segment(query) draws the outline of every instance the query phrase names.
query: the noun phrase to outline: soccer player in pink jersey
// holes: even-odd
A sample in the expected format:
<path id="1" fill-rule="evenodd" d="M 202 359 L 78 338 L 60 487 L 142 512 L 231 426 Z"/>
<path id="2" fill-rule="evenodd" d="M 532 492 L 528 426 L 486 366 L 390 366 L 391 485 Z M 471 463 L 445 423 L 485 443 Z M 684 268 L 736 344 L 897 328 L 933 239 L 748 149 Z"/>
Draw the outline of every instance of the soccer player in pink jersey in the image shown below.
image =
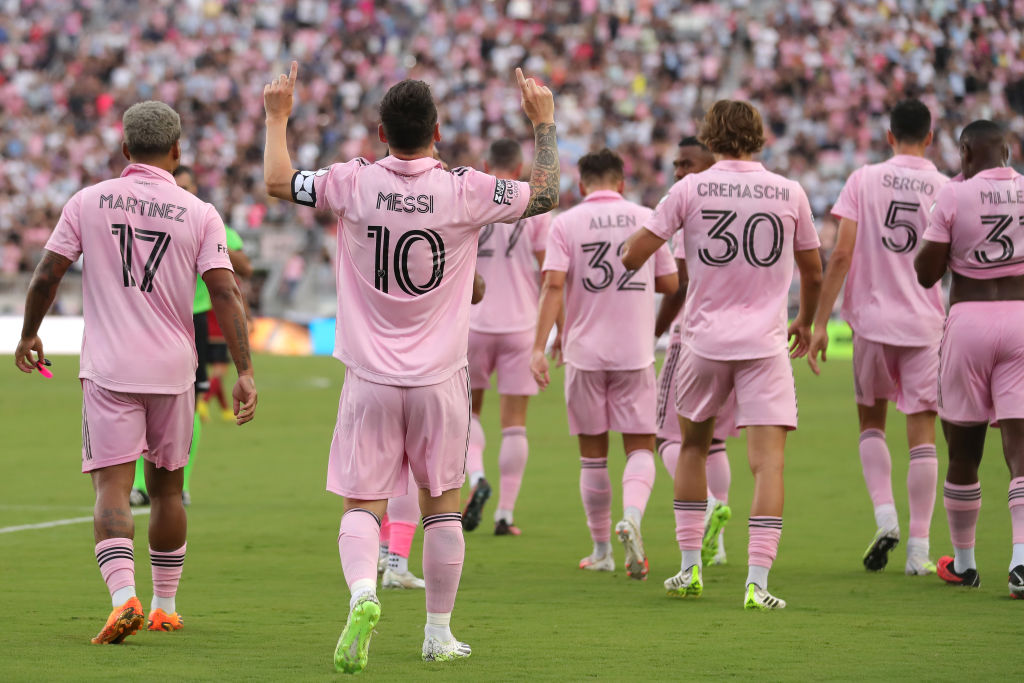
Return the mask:
<path id="1" fill-rule="evenodd" d="M 539 267 L 542 263 L 551 221 L 549 213 L 508 223 L 489 223 L 480 234 L 476 270 L 490 286 L 486 301 L 470 310 L 469 367 L 472 395 L 472 410 L 467 466 L 471 491 L 463 516 L 463 528 L 471 531 L 479 525 L 483 505 L 491 493 L 485 477 L 483 458 L 485 436 L 479 417 L 483 405 L 484 391 L 490 387 L 491 375 L 496 373 L 500 402 L 501 444 L 499 453 L 500 495 L 494 518 L 496 535 L 520 535 L 520 529 L 514 525 L 514 510 L 528 459 L 526 416 L 529 397 L 539 391 L 530 371 L 530 355 L 533 345 L 540 285 Z M 521 147 L 515 140 L 503 139 L 490 144 L 484 171 L 513 182 L 521 176 L 523 160 Z"/>
<path id="2" fill-rule="evenodd" d="M 327 489 L 345 497 L 338 542 L 343 571 L 351 593 L 349 618 L 336 647 L 334 661 L 338 671 L 357 673 L 366 667 L 370 637 L 381 613 L 375 585 L 381 520 L 389 499 L 407 493 L 409 469 L 419 488 L 424 534 L 423 562 L 427 615 L 422 655 L 425 661 L 447 661 L 470 656 L 470 647 L 454 638 L 449 627 L 465 553 L 459 498 L 464 479 L 470 415 L 467 345 L 478 236 L 483 225 L 513 221 L 550 211 L 558 202 L 559 170 L 551 91 L 516 71 L 523 108 L 535 127 L 536 150 L 530 183 L 502 179 L 464 167 L 447 172 L 433 155 L 440 133 L 436 108 L 426 83 L 409 79 L 390 87 L 380 103 L 379 138 L 389 146 L 390 155 L 374 164 L 360 158 L 312 172 L 293 170 L 285 138 L 297 72 L 294 61 L 290 72 L 265 87 L 266 122 L 265 179 L 269 195 L 333 212 L 338 216 L 338 319 L 335 355 L 347 368 L 328 467 Z"/>
<path id="3" fill-rule="evenodd" d="M 624 178 L 622 157 L 607 149 L 579 159 L 579 187 L 584 201 L 555 218 L 548 240 L 538 321 L 530 369 L 543 389 L 551 382 L 544 349 L 565 297 L 564 359 L 567 365 L 565 387 L 570 433 L 578 436 L 581 460 L 580 491 L 594 550 L 579 562 L 580 569 L 613 572 L 615 564 L 611 548 L 611 489 L 607 466 L 609 429 L 621 432 L 627 461 L 622 478 L 624 517 L 616 526 L 616 534 L 624 546 L 627 572 L 631 578 L 644 580 L 649 570 L 641 533 L 641 522 L 655 477 L 654 446 L 656 392 L 654 362 L 655 292 L 672 293 L 678 289 L 677 270 L 666 245 L 653 262 L 635 270 L 624 269 L 616 257 L 630 233 L 649 219 L 651 210 L 622 198 Z"/>
<path id="4" fill-rule="evenodd" d="M 181 128 L 179 114 L 162 102 L 148 101 L 131 106 L 123 115 L 123 154 L 130 163 L 120 176 L 78 191 L 67 203 L 28 288 L 22 336 L 15 355 L 18 368 L 30 374 L 45 357 L 38 329 L 69 266 L 83 256 L 84 334 L 79 375 L 83 392 L 82 429 L 82 471 L 90 474 L 96 495 L 94 515 L 95 556 L 112 598 L 113 611 L 93 643 L 119 643 L 142 627 L 144 612 L 135 590 L 133 540 L 135 528 L 128 502 L 138 457 L 142 454 L 151 504 L 149 543 L 154 592 L 148 624 L 150 630 L 178 630 L 183 625 L 174 603 L 186 551 L 186 513 L 182 502 L 183 468 L 188 459 L 193 422 L 197 360 L 191 312 L 197 274 L 201 275 L 209 288 L 215 310 L 226 331 L 239 376 L 233 392 L 237 424 L 252 420 L 257 399 L 244 310 L 228 257 L 224 225 L 215 208 L 177 186 L 171 173 L 179 165 Z"/>
<path id="5" fill-rule="evenodd" d="M 963 181 L 948 183 L 938 194 L 915 266 L 921 286 L 932 289 L 948 269 L 952 270 L 950 305 L 941 346 L 938 411 L 950 453 L 943 497 L 955 556 L 939 558 L 938 575 L 950 584 L 972 587 L 981 586 L 974 554 L 975 532 L 982 499 L 978 473 L 989 423 L 999 423 L 1005 460 L 1010 472 L 1008 502 L 1012 525 L 1012 546 L 1008 585 L 1011 598 L 1024 599 L 1024 177 L 1008 166 L 1009 149 L 1003 129 L 993 121 L 978 120 L 965 127 L 959 139 Z"/>
<path id="6" fill-rule="evenodd" d="M 675 388 L 674 375 L 682 349 L 681 331 L 683 322 L 683 308 L 687 286 L 687 275 L 683 240 L 678 236 L 673 242 L 673 253 L 679 273 L 680 287 L 675 293 L 663 297 L 656 319 L 655 336 L 659 339 L 667 329 L 670 333 L 669 346 L 658 379 L 656 446 L 669 476 L 674 476 L 681 446 L 682 438 L 678 419 L 675 412 Z M 727 500 L 732 477 L 724 440 L 731 436 L 739 436 L 734 421 L 735 401 L 732 395 L 716 418 L 715 430 L 706 464 L 708 487 L 708 505 L 704 537 L 702 543 L 702 560 L 704 564 L 725 564 L 727 560 L 724 544 L 724 526 L 732 515 Z M 689 174 L 702 172 L 715 163 L 714 155 L 693 136 L 681 139 L 673 165 L 675 182 L 681 180 Z"/>
<path id="7" fill-rule="evenodd" d="M 762 118 L 753 106 L 743 101 L 716 101 L 703 120 L 698 138 L 716 155 L 716 165 L 675 184 L 646 225 L 631 236 L 621 259 L 627 268 L 639 267 L 673 235 L 681 230 L 688 259 L 689 280 L 682 333 L 683 347 L 676 373 L 677 405 L 683 437 L 674 483 L 677 539 L 682 553 L 681 571 L 664 582 L 667 592 L 675 597 L 702 594 L 701 546 L 707 502 L 706 461 L 714 433 L 715 419 L 732 390 L 736 392 L 736 425 L 747 428 L 748 456 L 755 483 L 749 526 L 748 567 L 744 605 L 747 609 L 779 609 L 786 603 L 767 592 L 767 576 L 775 558 L 782 529 L 784 449 L 787 431 L 797 427 L 797 406 L 790 358 L 807 354 L 812 316 L 822 283 L 819 244 L 808 200 L 800 184 L 769 172 L 751 157 L 764 146 Z M 800 272 L 800 311 L 787 331 L 786 304 L 795 262 Z"/>
<path id="8" fill-rule="evenodd" d="M 869 571 L 881 571 L 901 537 L 892 489 L 890 455 L 885 436 L 887 410 L 890 400 L 906 415 L 909 458 L 907 480 L 910 514 L 905 574 L 926 575 L 937 571 L 929 555 L 929 533 L 936 493 L 937 469 L 935 434 L 938 384 L 939 346 L 945 313 L 939 288 L 923 289 L 916 285 L 912 259 L 937 192 L 949 181 L 923 156 L 932 139 L 930 112 L 922 102 L 910 98 L 897 104 L 891 111 L 887 139 L 895 155 L 883 163 L 864 166 L 851 175 L 831 212 L 840 220 L 837 242 L 826 269 L 822 294 L 816 314 L 809 356 L 825 360 L 829 341 L 827 327 L 836 299 L 845 282 L 842 315 L 854 331 L 854 382 L 860 430 L 859 449 L 863 473 L 873 505 L 877 530 L 862 559 Z"/>

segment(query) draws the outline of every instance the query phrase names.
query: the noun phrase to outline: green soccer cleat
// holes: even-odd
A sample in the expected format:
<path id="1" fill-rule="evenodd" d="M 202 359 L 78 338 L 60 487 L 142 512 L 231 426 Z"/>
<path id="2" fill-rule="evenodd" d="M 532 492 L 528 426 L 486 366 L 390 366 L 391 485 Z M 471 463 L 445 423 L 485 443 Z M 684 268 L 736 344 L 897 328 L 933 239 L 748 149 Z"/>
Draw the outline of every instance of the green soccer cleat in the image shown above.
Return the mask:
<path id="1" fill-rule="evenodd" d="M 373 630 L 380 617 L 381 611 L 380 603 L 375 596 L 369 595 L 360 599 L 351 609 L 346 625 L 339 639 L 334 655 L 334 662 L 336 670 L 343 673 L 359 673 L 366 667 L 368 660 L 368 649 Z"/>
<path id="2" fill-rule="evenodd" d="M 701 569 L 697 564 L 681 571 L 672 577 L 664 581 L 664 586 L 669 597 L 688 597 L 686 596 L 699 597 L 702 593 L 703 589 L 701 573 Z"/>
<path id="3" fill-rule="evenodd" d="M 770 610 L 784 609 L 787 606 L 785 601 L 770 594 L 767 590 L 760 587 L 753 583 L 747 585 L 744 603 L 744 609 L 765 611 Z"/>
<path id="4" fill-rule="evenodd" d="M 716 502 L 714 507 L 708 518 L 702 543 L 701 554 L 702 563 L 706 566 L 714 564 L 724 564 L 724 549 L 720 552 L 719 544 L 721 533 L 731 517 L 731 507 L 720 502 Z M 715 561 L 721 553 L 720 561 Z"/>

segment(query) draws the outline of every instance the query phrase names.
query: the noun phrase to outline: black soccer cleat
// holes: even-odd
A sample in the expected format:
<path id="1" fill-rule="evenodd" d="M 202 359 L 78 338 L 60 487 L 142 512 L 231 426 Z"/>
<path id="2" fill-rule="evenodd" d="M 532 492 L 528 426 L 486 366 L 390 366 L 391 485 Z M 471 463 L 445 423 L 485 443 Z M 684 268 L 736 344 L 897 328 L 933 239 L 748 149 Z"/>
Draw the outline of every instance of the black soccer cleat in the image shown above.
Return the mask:
<path id="1" fill-rule="evenodd" d="M 951 585 L 955 585 L 974 588 L 980 588 L 980 576 L 975 568 L 969 568 L 959 573 L 955 571 L 954 558 L 950 556 L 944 556 L 939 559 L 937 563 L 937 572 L 938 576 Z M 1020 569 L 1024 570 L 1024 566 Z"/>
<path id="2" fill-rule="evenodd" d="M 1018 565 L 1010 571 L 1008 581 L 1008 586 L 1011 598 L 1016 599 L 1024 599 L 1024 565 Z"/>
<path id="3" fill-rule="evenodd" d="M 889 553 L 899 544 L 898 530 L 892 529 L 881 529 L 880 527 L 877 531 L 871 543 L 865 552 L 863 558 L 863 566 L 869 571 L 877 572 L 882 570 L 887 566 Z"/>
<path id="4" fill-rule="evenodd" d="M 481 478 L 471 492 L 470 496 L 463 512 L 462 522 L 464 531 L 471 531 L 477 528 L 480 524 L 484 505 L 491 495 L 491 488 L 485 478 Z"/>

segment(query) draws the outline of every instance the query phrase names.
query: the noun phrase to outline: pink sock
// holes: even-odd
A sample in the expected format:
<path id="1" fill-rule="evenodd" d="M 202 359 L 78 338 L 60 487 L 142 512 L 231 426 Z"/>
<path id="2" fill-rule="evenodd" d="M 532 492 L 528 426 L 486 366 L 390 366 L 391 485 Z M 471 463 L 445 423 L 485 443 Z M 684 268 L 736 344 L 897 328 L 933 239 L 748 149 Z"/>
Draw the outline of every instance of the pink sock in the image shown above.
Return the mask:
<path id="1" fill-rule="evenodd" d="M 647 449 L 633 451 L 627 454 L 627 459 L 622 477 L 623 505 L 624 509 L 636 508 L 642 516 L 650 496 L 654 481 L 656 470 L 653 453 Z"/>
<path id="2" fill-rule="evenodd" d="M 150 554 L 154 594 L 158 597 L 165 598 L 175 597 L 183 568 L 187 544 L 183 544 L 180 548 L 167 552 L 157 551 L 150 547 Z"/>
<path id="3" fill-rule="evenodd" d="M 528 443 L 525 427 L 509 427 L 502 430 L 502 439 L 499 454 L 500 484 L 500 494 L 497 509 L 513 512 L 521 486 L 528 457 Z"/>
<path id="4" fill-rule="evenodd" d="M 911 538 L 929 539 L 930 527 L 935 503 L 938 465 L 935 444 L 917 446 L 911 450 L 907 476 L 907 484 L 910 514 L 909 529 Z"/>
<path id="5" fill-rule="evenodd" d="M 1012 542 L 1015 544 L 1024 544 L 1024 477 L 1019 477 L 1011 480 L 1009 487 L 1008 503 L 1011 516 Z"/>
<path id="6" fill-rule="evenodd" d="M 424 517 L 423 568 L 426 593 L 426 612 L 431 613 L 451 613 L 454 606 L 463 566 L 465 551 L 465 544 L 460 513 L 442 513 Z"/>
<path id="7" fill-rule="evenodd" d="M 466 470 L 470 475 L 477 473 L 484 474 L 484 470 L 483 455 L 486 442 L 484 431 L 477 415 L 473 414 L 471 416 L 468 446 L 466 464 Z"/>
<path id="8" fill-rule="evenodd" d="M 417 526 L 416 522 L 412 524 L 405 522 L 392 521 L 391 526 L 391 535 L 389 547 L 389 553 L 397 555 L 404 558 L 409 558 L 411 547 Z"/>
<path id="9" fill-rule="evenodd" d="M 350 591 L 358 580 L 367 580 L 376 583 L 377 573 L 377 562 L 379 554 L 380 521 L 374 513 L 361 508 L 352 508 L 342 515 L 338 539 L 339 551 L 343 572 Z"/>
<path id="10" fill-rule="evenodd" d="M 420 519 L 419 498 L 419 490 L 415 483 L 411 483 L 407 494 L 390 499 L 388 503 L 386 518 L 393 524 L 400 523 L 410 524 L 414 527 L 418 525 Z"/>
<path id="11" fill-rule="evenodd" d="M 704 519 L 707 506 L 707 500 L 697 501 L 684 501 L 674 500 L 673 504 L 676 523 L 676 536 L 680 550 L 684 552 L 689 551 L 700 551 L 704 533 Z"/>
<path id="12" fill-rule="evenodd" d="M 725 442 L 712 443 L 706 462 L 706 474 L 709 491 L 714 498 L 724 503 L 728 503 L 728 495 L 731 482 L 731 472 Z"/>
<path id="13" fill-rule="evenodd" d="M 884 433 L 880 430 L 874 429 L 869 429 L 861 432 L 859 448 L 864 478 L 872 501 L 876 508 L 882 505 L 892 505 L 894 501 L 891 483 L 891 460 Z"/>
<path id="14" fill-rule="evenodd" d="M 980 483 L 965 485 L 959 485 L 946 482 L 944 486 L 944 505 L 946 509 L 952 544 L 955 548 L 967 549 L 975 547 L 975 532 L 981 504 L 981 492 Z"/>
<path id="15" fill-rule="evenodd" d="M 659 454 L 671 480 L 674 480 L 676 470 L 676 466 L 679 458 L 681 447 L 681 443 L 677 441 L 664 441 L 659 448 Z"/>
<path id="16" fill-rule="evenodd" d="M 386 512 L 381 520 L 380 539 L 380 545 L 383 547 L 388 547 L 390 540 L 390 521 L 389 516 Z M 390 507 L 390 500 L 389 505 Z"/>
<path id="17" fill-rule="evenodd" d="M 95 543 L 95 553 L 101 574 L 112 596 L 119 589 L 134 585 L 134 571 L 133 540 L 129 538 L 112 538 Z"/>
<path id="18" fill-rule="evenodd" d="M 748 521 L 748 531 L 749 535 L 748 548 L 748 564 L 751 565 L 770 569 L 776 557 L 782 529 L 782 518 L 773 516 L 751 516 Z"/>
<path id="19" fill-rule="evenodd" d="M 606 543 L 610 541 L 611 531 L 611 488 L 609 475 L 607 469 L 607 458 L 581 458 L 580 489 L 583 505 L 592 539 L 596 543 Z"/>

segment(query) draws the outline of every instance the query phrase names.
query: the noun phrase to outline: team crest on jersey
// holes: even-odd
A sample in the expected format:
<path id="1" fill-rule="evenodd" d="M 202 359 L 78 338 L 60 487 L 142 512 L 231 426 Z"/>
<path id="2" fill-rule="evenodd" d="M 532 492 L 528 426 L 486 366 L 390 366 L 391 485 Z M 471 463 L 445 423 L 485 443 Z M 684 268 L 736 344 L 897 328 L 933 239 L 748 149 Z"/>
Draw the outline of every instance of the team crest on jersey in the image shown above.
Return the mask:
<path id="1" fill-rule="evenodd" d="M 327 168 L 322 168 L 314 172 L 310 171 L 297 171 L 293 177 L 292 184 L 292 197 L 294 202 L 298 204 L 312 207 L 316 207 L 316 199 L 315 178 L 327 174 L 330 170 Z"/>
<path id="2" fill-rule="evenodd" d="M 518 196 L 519 192 L 518 184 L 512 181 L 507 181 L 503 179 L 497 179 L 493 197 L 493 203 L 501 205 L 511 205 Z"/>

